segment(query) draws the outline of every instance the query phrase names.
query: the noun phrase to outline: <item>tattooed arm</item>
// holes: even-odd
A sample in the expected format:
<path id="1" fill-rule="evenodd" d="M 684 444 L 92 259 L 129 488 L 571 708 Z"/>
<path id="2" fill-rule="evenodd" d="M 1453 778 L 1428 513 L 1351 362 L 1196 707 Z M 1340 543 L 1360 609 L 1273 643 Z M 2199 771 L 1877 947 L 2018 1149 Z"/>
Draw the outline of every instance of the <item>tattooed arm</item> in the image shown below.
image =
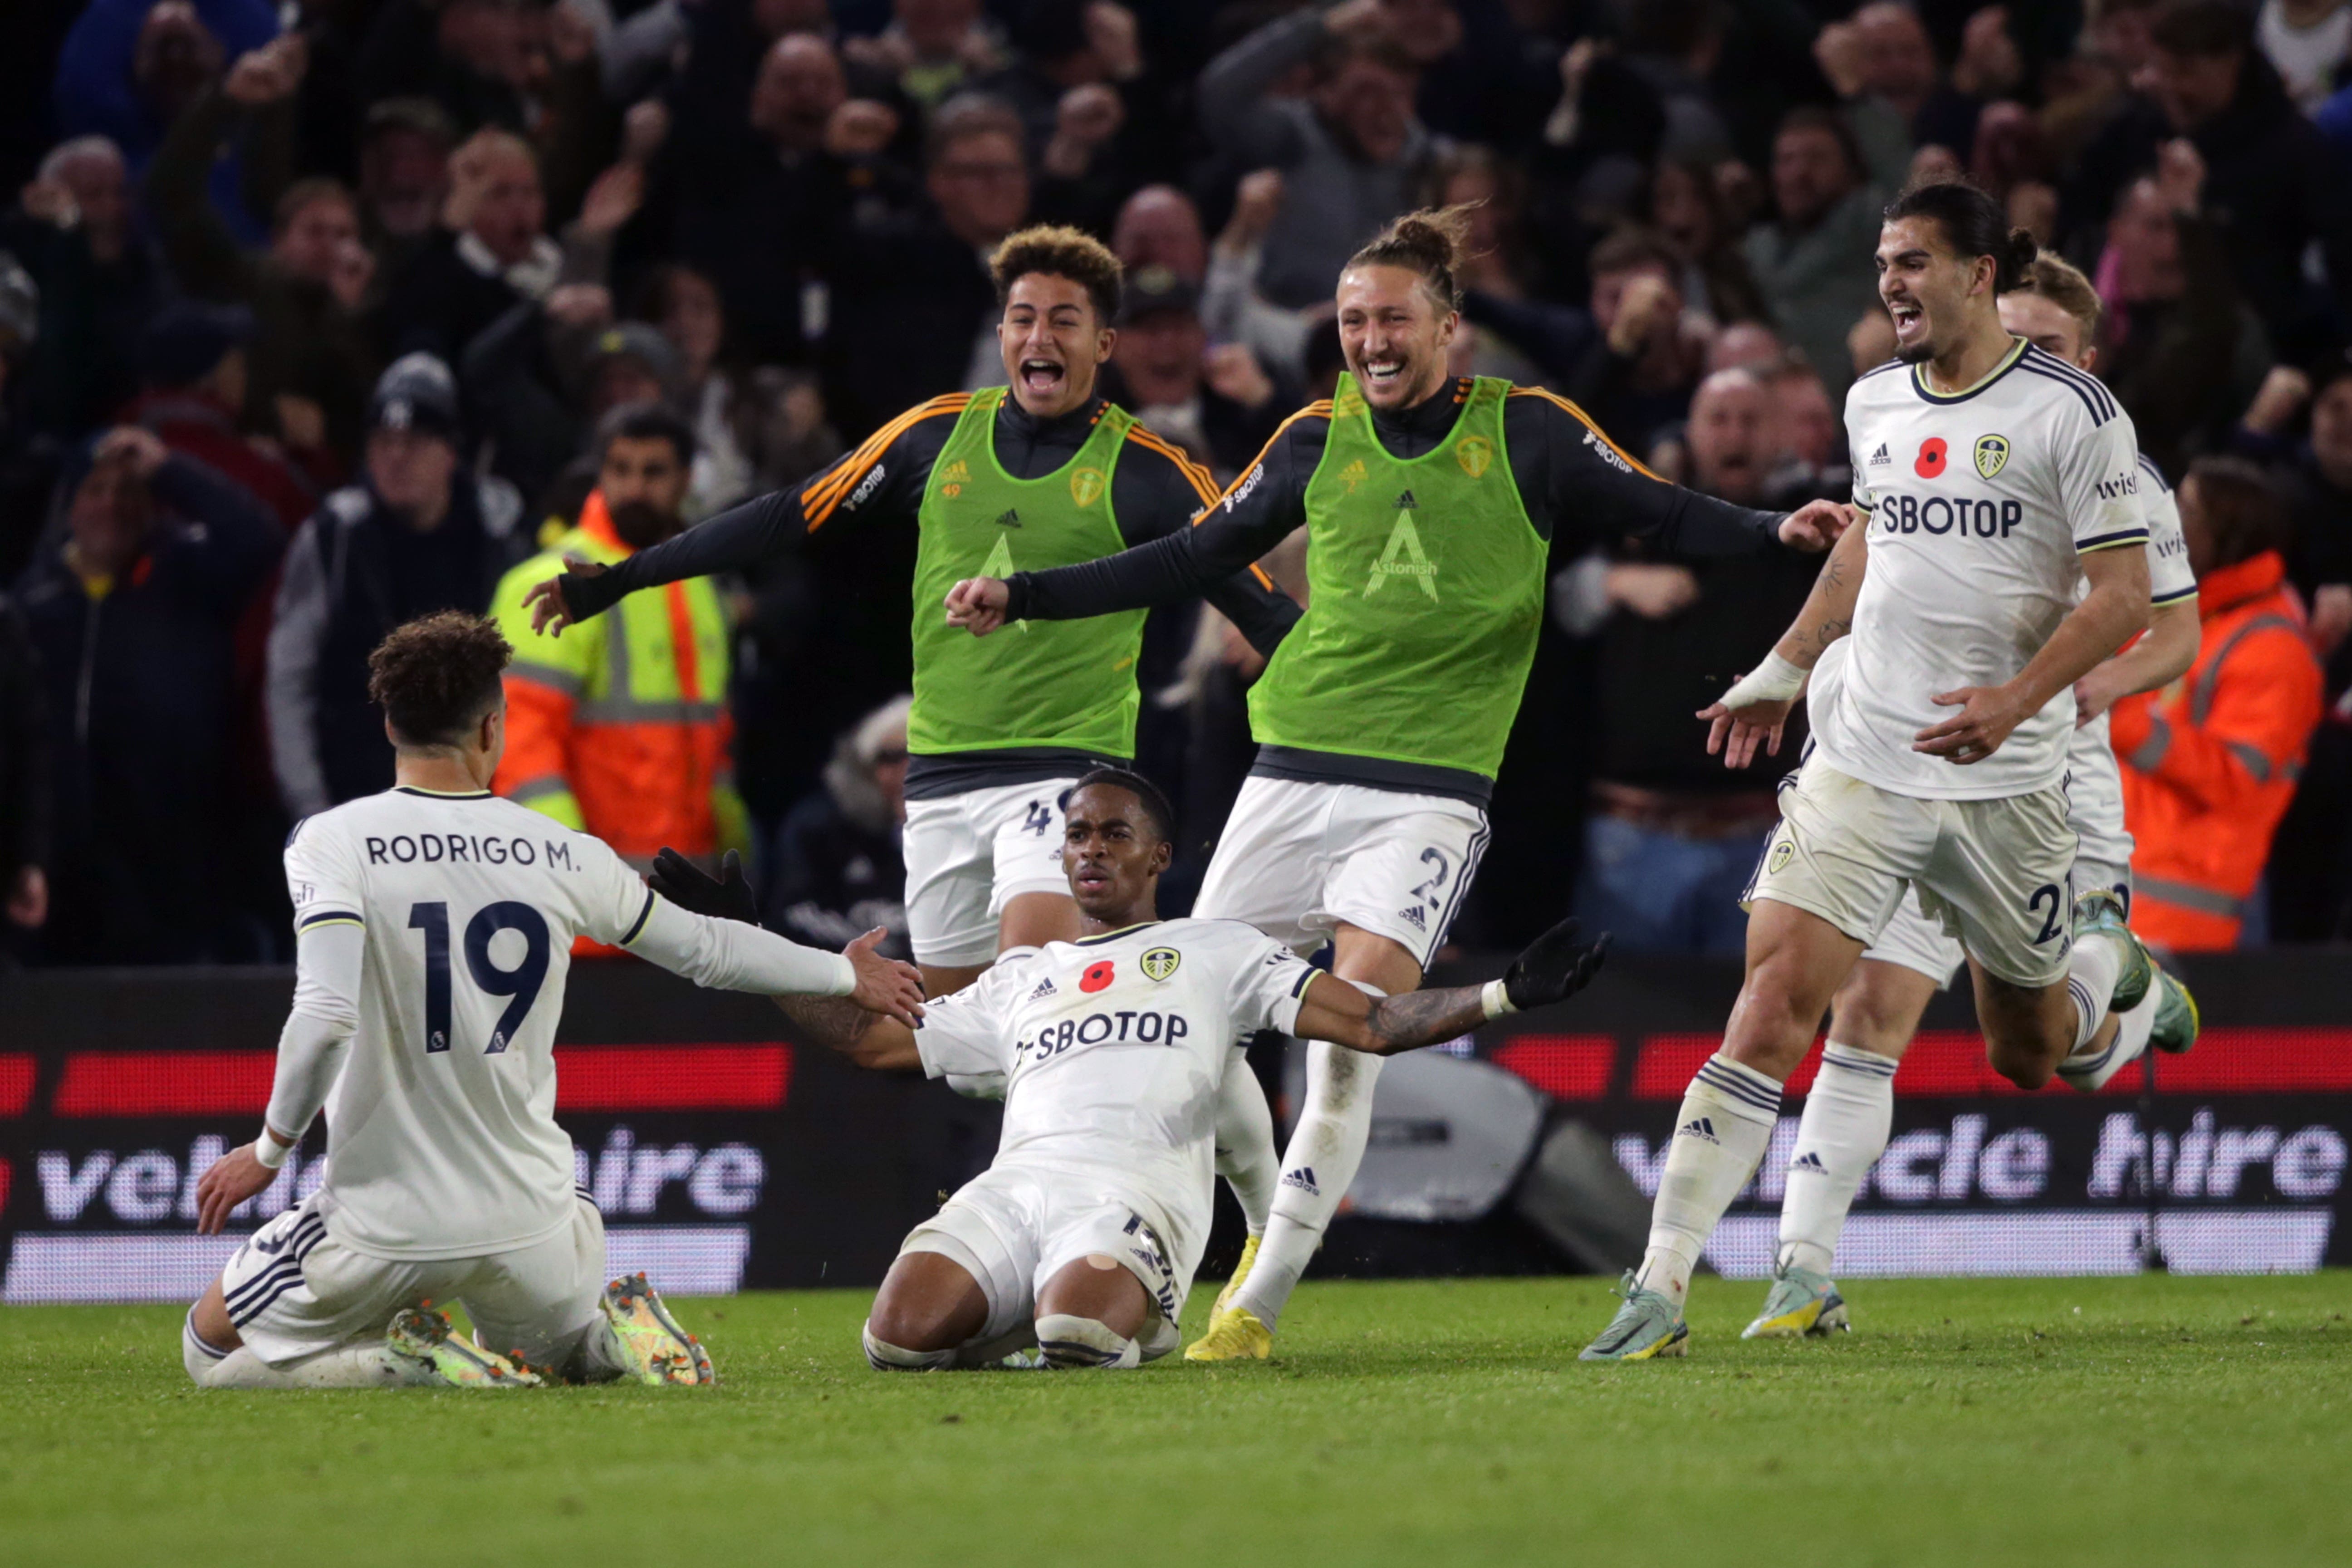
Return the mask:
<path id="1" fill-rule="evenodd" d="M 1501 980 L 1483 985 L 1418 991 L 1377 999 L 1327 973 L 1317 975 L 1304 994 L 1293 1033 L 1373 1054 L 1394 1054 L 1456 1037 L 1503 1014 L 1559 1003 L 1583 988 L 1601 966 L 1612 938 L 1606 931 L 1591 943 L 1579 942 L 1579 923 L 1571 918 L 1549 930 L 1515 960 Z"/>
<path id="2" fill-rule="evenodd" d="M 1867 524 L 1850 527 L 1839 537 L 1795 621 L 1776 644 L 1767 666 L 1775 664 L 1787 683 L 1766 695 L 1751 690 L 1762 676 L 1751 675 L 1696 717 L 1711 724 L 1706 751 L 1723 755 L 1727 768 L 1745 768 L 1759 750 L 1777 755 L 1788 715 L 1803 691 L 1802 682 L 1832 645 L 1850 632 L 1866 567 Z"/>
<path id="3" fill-rule="evenodd" d="M 781 994 L 772 999 L 819 1042 L 848 1058 L 858 1066 L 879 1069 L 915 1068 L 922 1065 L 913 1032 L 898 1020 L 867 1010 L 849 998 Z"/>

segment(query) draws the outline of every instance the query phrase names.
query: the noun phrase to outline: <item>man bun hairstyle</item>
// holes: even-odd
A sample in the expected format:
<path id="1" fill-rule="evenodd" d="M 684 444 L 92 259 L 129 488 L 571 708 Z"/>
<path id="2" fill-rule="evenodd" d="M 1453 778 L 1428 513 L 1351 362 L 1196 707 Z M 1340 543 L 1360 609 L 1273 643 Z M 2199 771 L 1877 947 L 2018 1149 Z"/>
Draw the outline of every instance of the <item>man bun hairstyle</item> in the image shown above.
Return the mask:
<path id="1" fill-rule="evenodd" d="M 1099 239 L 1070 226 L 1047 225 L 1026 227 L 1006 237 L 992 254 L 989 263 L 1000 310 L 1007 304 L 1013 286 L 1024 276 L 1042 274 L 1065 278 L 1084 287 L 1102 326 L 1109 326 L 1117 317 L 1121 299 L 1123 267 L 1116 255 Z"/>
<path id="2" fill-rule="evenodd" d="M 2027 269 L 2023 289 L 2052 300 L 2080 324 L 2086 345 L 2095 338 L 2104 312 L 2104 305 L 2093 285 L 2082 271 L 2060 257 L 2046 252 L 2037 255 Z"/>
<path id="3" fill-rule="evenodd" d="M 502 675 L 513 649 L 493 624 L 482 616 L 447 609 L 407 622 L 389 634 L 369 657 L 369 696 L 384 712 L 400 744 L 415 747 L 443 747 L 461 744 L 477 723 L 502 697 Z"/>
<path id="4" fill-rule="evenodd" d="M 1949 245 L 1961 257 L 1990 256 L 1996 263 L 1994 293 L 2004 293 L 2026 286 L 2027 275 L 2041 249 L 2029 230 L 2009 227 L 2003 208 L 1993 197 L 1977 186 L 1960 182 L 1944 182 L 1916 186 L 1885 207 L 1884 219 L 1888 222 L 1922 216 L 1938 222 Z"/>
<path id="5" fill-rule="evenodd" d="M 1442 310 L 1455 311 L 1462 308 L 1462 293 L 1456 275 L 1466 259 L 1472 214 L 1478 203 L 1465 203 L 1445 207 L 1423 209 L 1404 215 L 1350 258 L 1342 271 L 1375 265 L 1402 268 L 1419 275 Z"/>
<path id="6" fill-rule="evenodd" d="M 1111 766 L 1098 766 L 1081 775 L 1071 789 L 1071 795 L 1090 786 L 1102 785 L 1122 789 L 1134 795 L 1143 807 L 1144 813 L 1160 839 L 1172 845 L 1176 836 L 1176 814 L 1166 794 L 1151 781 L 1133 770 Z"/>

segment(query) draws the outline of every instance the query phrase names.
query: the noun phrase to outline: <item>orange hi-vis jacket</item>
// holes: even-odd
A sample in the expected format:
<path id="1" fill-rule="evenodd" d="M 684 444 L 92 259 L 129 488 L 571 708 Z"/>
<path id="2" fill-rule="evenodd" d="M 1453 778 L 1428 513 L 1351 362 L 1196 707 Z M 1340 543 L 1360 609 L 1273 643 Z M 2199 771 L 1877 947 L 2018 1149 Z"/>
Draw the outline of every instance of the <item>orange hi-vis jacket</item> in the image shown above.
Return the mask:
<path id="1" fill-rule="evenodd" d="M 664 845 L 705 860 L 748 843 L 745 812 L 731 781 L 732 722 L 727 706 L 730 631 L 718 592 L 708 578 L 677 583 L 628 596 L 612 610 L 551 637 L 533 632 L 524 595 L 530 587 L 562 571 L 567 554 L 611 565 L 634 552 L 614 532 L 601 491 L 589 495 L 578 527 L 503 577 L 493 601 L 492 616 L 516 652 L 506 677 L 509 742 L 493 785 L 497 792 L 604 840 L 641 869 Z"/>
<path id="2" fill-rule="evenodd" d="M 2119 759 L 2127 827 L 2135 838 L 2132 926 L 2143 938 L 2177 950 L 2225 950 L 2236 945 L 2246 905 L 2262 875 L 2275 828 L 2291 802 L 2323 704 L 2323 672 L 2306 640 L 2302 614 L 2283 585 L 2284 563 L 2278 552 L 2265 552 L 2205 575 L 2200 584 L 2200 648 L 2184 678 L 2161 690 L 2124 699 L 2113 710 L 2110 738 Z"/>

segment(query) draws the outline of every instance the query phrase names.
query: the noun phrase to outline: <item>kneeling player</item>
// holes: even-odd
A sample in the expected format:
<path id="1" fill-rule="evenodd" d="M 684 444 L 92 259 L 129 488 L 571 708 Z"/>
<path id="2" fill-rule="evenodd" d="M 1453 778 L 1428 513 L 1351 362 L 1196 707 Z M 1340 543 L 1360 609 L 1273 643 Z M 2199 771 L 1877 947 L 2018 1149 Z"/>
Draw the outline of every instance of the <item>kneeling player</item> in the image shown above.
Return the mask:
<path id="1" fill-rule="evenodd" d="M 1066 802 L 1063 862 L 1083 923 L 1077 941 L 1008 951 L 977 984 L 932 1003 L 918 1028 L 845 1002 L 783 1001 L 780 1005 L 825 1042 L 868 1067 L 921 1067 L 932 1076 L 1003 1079 L 1006 1114 L 995 1162 L 908 1236 L 864 1328 L 865 1352 L 878 1370 L 922 1370 L 987 1363 L 1033 1343 L 1051 1368 L 1124 1368 L 1163 1355 L 1179 1344 L 1176 1322 L 1207 1237 L 1212 1205 L 1215 1108 L 1234 1043 L 1265 1027 L 1383 1056 L 1456 1037 L 1503 1013 L 1560 1001 L 1582 987 L 1601 963 L 1608 938 L 1582 945 L 1570 921 L 1547 933 L 1489 984 L 1378 997 L 1314 969 L 1255 927 L 1228 920 L 1157 920 L 1156 883 L 1170 862 L 1172 815 L 1161 793 L 1136 773 L 1104 767 L 1085 774 Z M 717 908 L 723 890 L 680 858 L 665 854 L 655 884 L 690 907 Z"/>
<path id="2" fill-rule="evenodd" d="M 573 1147 L 556 1121 L 552 1042 L 574 935 L 616 944 L 709 987 L 842 996 L 910 1024 L 920 1013 L 919 973 L 871 953 L 877 932 L 835 955 L 666 905 L 604 844 L 488 792 L 505 740 L 505 640 L 484 620 L 448 611 L 399 627 L 371 656 L 371 689 L 396 752 L 396 787 L 304 820 L 285 851 L 299 942 L 297 987 L 262 1134 L 216 1163 L 198 1183 L 199 1231 L 217 1234 L 236 1206 L 264 1190 L 323 1104 L 331 1128 L 330 1176 L 316 1194 L 257 1231 L 187 1315 L 183 1351 L 191 1376 L 206 1387 L 343 1387 L 406 1384 L 530 1385 L 546 1368 L 575 1381 L 711 1382 L 710 1359 L 676 1323 L 642 1275 L 605 1286 L 602 1218 L 573 1184 Z M 458 1339 L 431 1303 L 456 1300 L 474 1320 L 476 1343 Z"/>

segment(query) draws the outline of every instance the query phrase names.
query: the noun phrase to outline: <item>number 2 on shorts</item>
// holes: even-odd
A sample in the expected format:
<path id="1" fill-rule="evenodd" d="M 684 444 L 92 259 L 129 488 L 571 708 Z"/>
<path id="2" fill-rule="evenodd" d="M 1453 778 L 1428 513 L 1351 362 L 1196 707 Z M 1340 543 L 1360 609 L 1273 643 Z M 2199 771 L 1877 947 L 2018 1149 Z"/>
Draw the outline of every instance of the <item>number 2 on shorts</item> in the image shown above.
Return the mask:
<path id="1" fill-rule="evenodd" d="M 2041 910 L 2046 900 L 2049 909 L 2042 928 L 2033 939 L 2034 946 L 2046 943 L 2060 936 L 2066 908 L 2064 890 L 2058 884 L 2045 884 L 2034 891 L 2028 902 L 2029 915 Z"/>

